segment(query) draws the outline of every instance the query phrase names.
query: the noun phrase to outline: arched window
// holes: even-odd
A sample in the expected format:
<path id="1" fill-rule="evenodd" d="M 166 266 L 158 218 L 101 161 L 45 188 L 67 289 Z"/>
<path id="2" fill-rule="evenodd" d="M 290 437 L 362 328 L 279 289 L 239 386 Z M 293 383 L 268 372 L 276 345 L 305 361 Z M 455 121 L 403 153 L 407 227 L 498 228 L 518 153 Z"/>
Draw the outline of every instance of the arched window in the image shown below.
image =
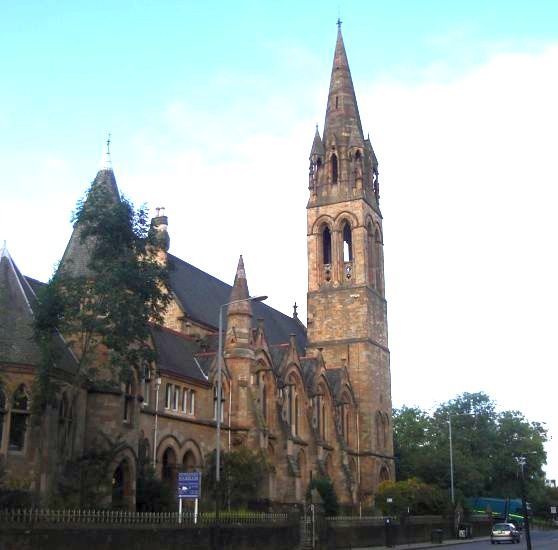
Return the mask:
<path id="1" fill-rule="evenodd" d="M 380 412 L 377 412 L 375 416 L 376 439 L 376 444 L 378 449 L 384 448 L 383 447 L 383 438 L 382 431 L 383 433 L 382 421 L 382 417 Z"/>
<path id="2" fill-rule="evenodd" d="M 383 247 L 382 242 L 381 235 L 377 227 L 376 229 L 374 239 L 374 248 L 375 271 L 375 287 L 383 296 L 383 266 L 382 268 L 383 260 Z"/>
<path id="3" fill-rule="evenodd" d="M 351 262 L 353 259 L 352 238 L 352 234 L 351 227 L 349 222 L 345 222 L 343 228 L 343 262 Z"/>
<path id="4" fill-rule="evenodd" d="M 331 232 L 328 226 L 324 225 L 322 232 L 322 264 L 331 264 Z"/>
<path id="5" fill-rule="evenodd" d="M 132 382 L 127 382 L 124 386 L 124 399 L 123 422 L 131 423 L 132 419 L 134 398 L 134 387 Z"/>
<path id="6" fill-rule="evenodd" d="M 293 430 L 293 434 L 297 436 L 299 435 L 299 397 L 295 390 L 294 403 L 294 409 L 293 413 L 294 415 Z"/>
<path id="7" fill-rule="evenodd" d="M 169 447 L 164 451 L 162 459 L 162 480 L 173 487 L 175 481 L 176 459 L 176 455 L 173 449 Z"/>
<path id="8" fill-rule="evenodd" d="M 64 393 L 60 402 L 59 408 L 58 429 L 58 446 L 60 454 L 65 454 L 71 447 L 72 421 L 72 411 L 66 394 Z"/>
<path id="9" fill-rule="evenodd" d="M 337 156 L 334 152 L 331 156 L 330 160 L 331 166 L 331 181 L 334 185 L 338 183 L 338 160 Z"/>
<path id="10" fill-rule="evenodd" d="M 29 402 L 25 385 L 22 384 L 17 388 L 12 397 L 12 405 L 10 419 L 9 448 L 10 451 L 23 451 L 25 443 L 25 439 L 27 427 L 27 421 L 29 413 Z"/>
<path id="11" fill-rule="evenodd" d="M 261 406 L 263 419 L 267 422 L 267 406 L 268 408 L 267 399 L 267 390 L 266 386 L 265 379 L 266 378 L 262 377 L 261 401 Z"/>
<path id="12" fill-rule="evenodd" d="M 389 470 L 384 464 L 381 468 L 379 476 L 379 480 L 380 482 L 387 481 L 390 479 L 390 475 Z"/>

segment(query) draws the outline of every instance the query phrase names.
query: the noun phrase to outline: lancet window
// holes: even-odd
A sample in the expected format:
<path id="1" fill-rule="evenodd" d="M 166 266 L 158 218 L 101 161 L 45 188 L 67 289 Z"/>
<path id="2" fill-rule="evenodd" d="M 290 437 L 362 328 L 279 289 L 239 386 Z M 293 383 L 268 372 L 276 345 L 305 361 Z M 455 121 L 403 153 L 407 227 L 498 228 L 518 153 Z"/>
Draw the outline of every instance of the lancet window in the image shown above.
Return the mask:
<path id="1" fill-rule="evenodd" d="M 337 154 L 333 153 L 330 158 L 331 172 L 331 181 L 334 185 L 338 183 L 338 159 Z"/>
<path id="2" fill-rule="evenodd" d="M 29 413 L 29 399 L 25 385 L 22 384 L 17 388 L 12 397 L 10 417 L 9 448 L 10 451 L 23 451 L 25 443 L 27 428 L 27 424 Z"/>

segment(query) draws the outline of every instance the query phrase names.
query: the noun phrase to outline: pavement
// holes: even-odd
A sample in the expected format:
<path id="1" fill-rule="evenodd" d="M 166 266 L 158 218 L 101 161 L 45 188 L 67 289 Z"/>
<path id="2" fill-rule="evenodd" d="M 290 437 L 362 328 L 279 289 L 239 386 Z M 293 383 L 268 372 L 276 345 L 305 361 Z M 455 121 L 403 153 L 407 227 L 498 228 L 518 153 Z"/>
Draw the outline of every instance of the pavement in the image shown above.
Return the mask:
<path id="1" fill-rule="evenodd" d="M 490 541 L 490 536 L 486 537 L 479 537 L 468 539 L 449 539 L 445 540 L 441 543 L 426 542 L 422 543 L 401 544 L 391 547 L 382 546 L 384 547 L 375 546 L 373 547 L 356 547 L 352 550 L 413 550 L 417 549 L 418 550 L 434 548 L 439 548 L 452 545 L 464 545 L 476 542 Z"/>

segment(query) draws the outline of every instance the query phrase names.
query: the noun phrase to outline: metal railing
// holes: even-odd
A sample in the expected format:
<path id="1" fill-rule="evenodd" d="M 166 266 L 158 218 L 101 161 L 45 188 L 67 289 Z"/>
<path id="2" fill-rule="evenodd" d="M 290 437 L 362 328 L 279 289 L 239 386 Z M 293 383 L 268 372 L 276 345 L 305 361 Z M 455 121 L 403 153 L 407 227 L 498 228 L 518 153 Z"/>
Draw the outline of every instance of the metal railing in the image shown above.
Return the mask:
<path id="1" fill-rule="evenodd" d="M 0 510 L 0 524 L 25 525 L 33 524 L 50 525 L 102 525 L 106 526 L 117 525 L 155 525 L 190 526 L 194 524 L 201 525 L 211 525 L 215 523 L 215 513 L 199 513 L 195 521 L 194 512 L 183 512 L 180 519 L 178 512 L 166 512 L 162 513 L 103 510 L 87 510 L 75 509 L 62 510 L 38 509 L 8 509 Z M 220 525 L 235 525 L 287 524 L 290 520 L 288 513 L 265 513 L 221 512 L 219 519 Z"/>

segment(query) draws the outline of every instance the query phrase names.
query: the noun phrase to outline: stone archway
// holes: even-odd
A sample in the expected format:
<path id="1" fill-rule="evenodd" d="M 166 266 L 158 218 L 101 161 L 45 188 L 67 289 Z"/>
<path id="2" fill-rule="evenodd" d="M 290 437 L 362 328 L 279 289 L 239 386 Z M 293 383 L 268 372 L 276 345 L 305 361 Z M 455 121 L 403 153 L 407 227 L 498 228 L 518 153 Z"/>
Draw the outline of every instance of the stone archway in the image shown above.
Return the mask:
<path id="1" fill-rule="evenodd" d="M 161 477 L 162 481 L 172 488 L 176 486 L 177 457 L 175 452 L 172 447 L 167 447 L 162 455 L 162 473 Z"/>
<path id="2" fill-rule="evenodd" d="M 118 463 L 112 474 L 112 496 L 111 503 L 113 509 L 122 510 L 133 510 L 135 505 L 134 498 L 134 486 L 132 472 L 128 459 L 126 458 Z"/>

